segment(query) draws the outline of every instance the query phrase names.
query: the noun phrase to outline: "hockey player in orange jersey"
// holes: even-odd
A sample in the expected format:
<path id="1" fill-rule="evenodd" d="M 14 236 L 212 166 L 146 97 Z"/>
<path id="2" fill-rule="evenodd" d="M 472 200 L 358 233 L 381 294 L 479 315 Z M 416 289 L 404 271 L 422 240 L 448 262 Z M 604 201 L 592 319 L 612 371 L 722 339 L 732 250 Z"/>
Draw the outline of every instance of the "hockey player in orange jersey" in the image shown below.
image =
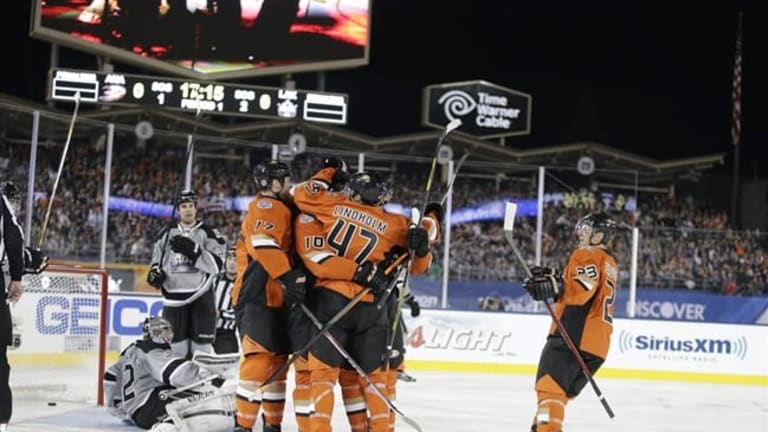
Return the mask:
<path id="1" fill-rule="evenodd" d="M 293 212 L 288 200 L 291 171 L 287 164 L 275 161 L 258 164 L 254 170 L 254 179 L 259 192 L 251 202 L 236 243 L 236 256 L 238 272 L 232 292 L 232 298 L 241 341 L 242 360 L 240 365 L 239 384 L 236 394 L 237 430 L 251 430 L 262 407 L 265 432 L 279 432 L 282 420 L 285 401 L 286 379 L 285 373 L 261 391 L 260 387 L 266 378 L 286 362 L 288 353 L 292 351 L 288 322 L 297 309 L 293 306 L 304 301 L 306 276 L 302 268 L 294 262 Z"/>
<path id="2" fill-rule="evenodd" d="M 590 372 L 594 374 L 607 358 L 613 326 L 614 303 L 618 277 L 618 269 L 615 259 L 609 254 L 608 247 L 615 233 L 616 223 L 603 213 L 586 214 L 577 224 L 575 228 L 579 243 L 578 247 L 571 255 L 562 276 L 554 269 L 543 267 L 535 267 L 531 269 L 532 276 L 524 280 L 524 287 L 535 300 L 556 299 L 554 311 L 578 349 Z M 538 408 L 531 428 L 531 432 L 562 432 L 566 403 L 578 395 L 588 381 L 553 321 L 540 358 L 535 388 L 537 394 Z"/>
<path id="3" fill-rule="evenodd" d="M 387 389 L 383 355 L 386 348 L 389 319 L 386 308 L 378 309 L 375 304 L 375 295 L 383 294 L 392 282 L 391 276 L 386 274 L 383 263 L 386 253 L 397 247 L 414 251 L 412 271 L 416 275 L 425 272 L 431 263 L 428 234 L 424 229 L 412 227 L 408 219 L 401 215 L 388 213 L 380 206 L 387 200 L 390 193 L 389 185 L 368 173 L 356 173 L 349 181 L 346 194 L 328 190 L 347 165 L 337 159 L 330 159 L 311 180 L 297 185 L 294 191 L 294 202 L 304 214 L 296 221 L 297 251 L 308 269 L 315 277 L 316 299 L 313 312 L 321 322 L 327 322 L 364 288 L 371 288 L 370 292 L 330 329 L 330 333 L 339 341 L 383 393 Z M 310 432 L 329 432 L 334 403 L 333 387 L 338 380 L 343 358 L 326 339 L 321 338 L 310 348 L 309 363 L 314 411 L 310 417 Z M 365 398 L 369 414 L 370 432 L 386 432 L 390 431 L 388 406 L 373 391 L 366 391 Z M 361 386 L 367 385 L 361 378 Z"/>

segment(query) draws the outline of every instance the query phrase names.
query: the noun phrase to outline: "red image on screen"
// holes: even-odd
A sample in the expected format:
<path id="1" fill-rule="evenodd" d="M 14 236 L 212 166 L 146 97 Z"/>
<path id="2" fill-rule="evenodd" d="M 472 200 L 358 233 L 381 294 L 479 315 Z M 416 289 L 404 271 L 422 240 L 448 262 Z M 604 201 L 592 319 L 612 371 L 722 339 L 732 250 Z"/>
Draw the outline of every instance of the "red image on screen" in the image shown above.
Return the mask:
<path id="1" fill-rule="evenodd" d="M 83 50 L 156 69 L 188 76 L 208 78 L 232 78 L 303 71 L 314 71 L 367 65 L 371 0 L 36 0 L 33 15 L 32 35 L 44 39 Z"/>

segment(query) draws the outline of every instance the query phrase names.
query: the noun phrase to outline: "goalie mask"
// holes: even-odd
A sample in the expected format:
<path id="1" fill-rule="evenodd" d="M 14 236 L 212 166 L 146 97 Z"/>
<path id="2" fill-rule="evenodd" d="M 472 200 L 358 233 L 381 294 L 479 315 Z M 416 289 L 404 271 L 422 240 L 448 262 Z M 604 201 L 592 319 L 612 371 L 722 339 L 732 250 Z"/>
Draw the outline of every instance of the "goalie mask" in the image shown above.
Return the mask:
<path id="1" fill-rule="evenodd" d="M 608 245 L 614 236 L 617 224 L 604 213 L 593 213 L 585 216 L 575 225 L 575 233 L 581 239 L 582 233 L 586 236 L 585 241 L 589 246 L 602 245 Z M 597 233 L 602 233 L 602 238 L 597 241 L 593 240 Z"/>
<path id="2" fill-rule="evenodd" d="M 347 184 L 347 191 L 348 195 L 351 199 L 356 200 L 368 205 L 379 206 L 386 204 L 391 197 L 392 193 L 391 185 L 387 181 L 380 179 L 375 174 L 364 172 L 360 172 L 353 175 Z"/>
<path id="3" fill-rule="evenodd" d="M 253 172 L 253 178 L 258 190 L 261 191 L 270 189 L 273 178 L 279 181 L 282 189 L 286 177 L 291 178 L 291 169 L 287 164 L 277 161 L 270 161 L 265 163 L 261 163 L 255 166 Z"/>
<path id="4" fill-rule="evenodd" d="M 142 335 L 144 340 L 150 340 L 155 343 L 160 344 L 170 344 L 173 337 L 173 331 L 169 322 L 165 319 L 161 317 L 149 317 L 145 319 L 142 329 Z"/>

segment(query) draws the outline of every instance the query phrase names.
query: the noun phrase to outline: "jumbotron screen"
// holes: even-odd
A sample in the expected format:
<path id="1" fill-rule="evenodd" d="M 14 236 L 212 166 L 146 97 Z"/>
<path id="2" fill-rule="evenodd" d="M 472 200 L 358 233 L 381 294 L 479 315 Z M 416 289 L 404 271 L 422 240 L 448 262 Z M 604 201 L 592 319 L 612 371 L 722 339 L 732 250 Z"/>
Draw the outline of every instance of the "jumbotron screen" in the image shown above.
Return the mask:
<path id="1" fill-rule="evenodd" d="M 371 0 L 112 0 L 33 0 L 31 33 L 34 37 L 139 66 L 176 75 L 206 79 L 225 79 L 356 67 L 368 64 L 370 34 Z"/>

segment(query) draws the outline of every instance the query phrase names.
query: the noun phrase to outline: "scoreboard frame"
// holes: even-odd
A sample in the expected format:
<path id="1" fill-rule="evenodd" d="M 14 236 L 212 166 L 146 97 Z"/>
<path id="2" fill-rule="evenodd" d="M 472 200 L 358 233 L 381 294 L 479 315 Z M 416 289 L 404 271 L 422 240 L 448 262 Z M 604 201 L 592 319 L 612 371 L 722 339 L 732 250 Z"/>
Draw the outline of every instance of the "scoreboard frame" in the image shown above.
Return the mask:
<path id="1" fill-rule="evenodd" d="M 79 97 L 81 103 L 123 106 L 140 106 L 214 114 L 214 115 L 307 121 L 343 125 L 347 123 L 347 94 L 214 82 L 199 80 L 129 74 L 118 72 L 100 72 L 57 68 L 49 70 L 47 100 L 72 102 Z"/>

